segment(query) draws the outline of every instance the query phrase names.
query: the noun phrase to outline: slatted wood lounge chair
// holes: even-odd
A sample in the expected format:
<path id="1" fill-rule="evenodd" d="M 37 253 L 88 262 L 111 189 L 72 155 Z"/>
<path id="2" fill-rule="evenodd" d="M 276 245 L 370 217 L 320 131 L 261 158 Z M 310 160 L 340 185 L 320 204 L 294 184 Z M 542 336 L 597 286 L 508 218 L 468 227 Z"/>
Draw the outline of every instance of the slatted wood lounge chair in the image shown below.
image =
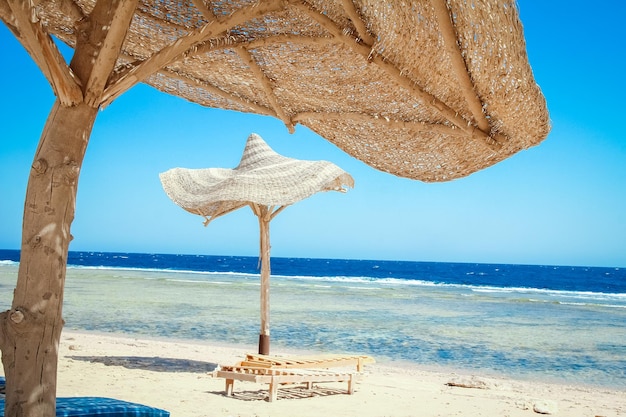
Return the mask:
<path id="1" fill-rule="evenodd" d="M 301 368 L 314 369 L 326 369 L 336 367 L 341 367 L 356 366 L 357 372 L 363 372 L 364 365 L 376 362 L 373 357 L 362 355 L 327 355 L 305 356 L 290 357 L 274 356 L 255 354 L 247 354 L 245 360 L 239 364 L 243 366 L 250 366 L 285 369 L 297 369 Z"/>
<path id="2" fill-rule="evenodd" d="M 59 397 L 56 401 L 56 417 L 170 417 L 170 412 L 140 404 L 104 397 Z M 5 401 L 3 397 L 0 401 L 0 417 L 4 417 Z"/>
<path id="3" fill-rule="evenodd" d="M 354 390 L 354 382 L 356 374 L 349 372 L 345 373 L 322 370 L 298 369 L 275 369 L 267 367 L 261 367 L 236 365 L 234 366 L 224 366 L 212 374 L 217 377 L 226 379 L 226 395 L 233 395 L 234 383 L 235 380 L 263 383 L 269 383 L 269 393 L 268 400 L 271 402 L 277 400 L 278 385 L 289 384 L 298 384 L 302 383 L 306 384 L 307 389 L 311 389 L 313 383 L 342 382 L 348 382 L 347 393 L 352 394 Z"/>

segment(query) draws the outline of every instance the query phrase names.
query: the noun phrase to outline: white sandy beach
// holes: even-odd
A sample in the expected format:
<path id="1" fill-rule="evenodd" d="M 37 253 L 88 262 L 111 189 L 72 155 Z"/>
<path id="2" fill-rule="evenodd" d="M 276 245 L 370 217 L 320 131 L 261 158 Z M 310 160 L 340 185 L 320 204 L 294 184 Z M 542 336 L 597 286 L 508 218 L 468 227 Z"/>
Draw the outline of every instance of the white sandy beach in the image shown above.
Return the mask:
<path id="1" fill-rule="evenodd" d="M 428 371 L 404 364 L 378 362 L 365 368 L 366 374 L 356 385 L 354 395 L 345 395 L 346 383 L 319 384 L 309 391 L 299 386 L 279 389 L 277 402 L 266 402 L 267 385 L 244 382 L 235 382 L 235 397 L 224 396 L 224 380 L 211 377 L 208 371 L 215 364 L 233 364 L 249 352 L 254 351 L 254 346 L 231 347 L 189 342 L 137 339 L 131 337 L 64 331 L 61 341 L 58 380 L 58 396 L 107 396 L 167 409 L 173 417 L 234 416 L 357 416 L 361 417 L 402 416 L 531 416 L 545 410 L 559 416 L 626 416 L 626 392 L 607 389 L 510 380 L 467 374 Z M 452 382 L 470 382 L 484 388 L 466 388 L 448 385 Z"/>

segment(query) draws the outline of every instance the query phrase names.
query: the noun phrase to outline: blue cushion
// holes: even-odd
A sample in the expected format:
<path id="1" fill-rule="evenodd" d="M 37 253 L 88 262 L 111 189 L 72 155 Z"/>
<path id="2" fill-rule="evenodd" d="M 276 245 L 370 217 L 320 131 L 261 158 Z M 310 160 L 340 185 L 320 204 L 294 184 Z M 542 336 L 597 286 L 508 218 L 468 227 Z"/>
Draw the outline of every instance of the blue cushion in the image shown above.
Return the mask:
<path id="1" fill-rule="evenodd" d="M 59 417 L 169 417 L 170 413 L 164 410 L 143 405 L 110 398 L 100 397 L 58 397 L 56 403 L 56 416 Z M 0 417 L 4 416 L 5 399 L 0 399 Z"/>

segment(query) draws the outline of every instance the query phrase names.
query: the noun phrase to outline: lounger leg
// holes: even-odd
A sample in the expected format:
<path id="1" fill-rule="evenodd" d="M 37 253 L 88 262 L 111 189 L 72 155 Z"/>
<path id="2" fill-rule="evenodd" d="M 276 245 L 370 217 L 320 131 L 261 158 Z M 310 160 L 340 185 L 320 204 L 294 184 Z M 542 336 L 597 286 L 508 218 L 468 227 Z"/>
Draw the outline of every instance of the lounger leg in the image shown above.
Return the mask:
<path id="1" fill-rule="evenodd" d="M 234 379 L 226 379 L 225 391 L 227 396 L 231 396 L 233 395 L 234 385 Z"/>
<path id="2" fill-rule="evenodd" d="M 269 402 L 272 402 L 277 399 L 277 395 L 278 383 L 272 378 L 270 383 L 269 390 Z"/>

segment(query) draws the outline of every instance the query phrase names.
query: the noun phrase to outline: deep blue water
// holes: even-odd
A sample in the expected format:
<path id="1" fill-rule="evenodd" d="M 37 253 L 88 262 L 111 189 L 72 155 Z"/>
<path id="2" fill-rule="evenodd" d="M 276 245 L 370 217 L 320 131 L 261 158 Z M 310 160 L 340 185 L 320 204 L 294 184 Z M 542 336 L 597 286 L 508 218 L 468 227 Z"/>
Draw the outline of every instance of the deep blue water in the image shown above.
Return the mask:
<path id="1" fill-rule="evenodd" d="M 295 258 L 271 257 L 271 271 L 273 275 L 317 277 L 356 277 L 374 280 L 381 279 L 392 279 L 431 282 L 437 284 L 447 284 L 512 288 L 528 288 L 549 290 L 622 294 L 626 293 L 626 268 L 523 265 L 499 264 L 423 262 L 330 259 Z M 68 265 L 73 266 L 150 269 L 180 271 L 247 273 L 254 274 L 259 272 L 259 261 L 257 257 L 239 256 L 185 255 L 127 253 L 84 252 L 69 252 Z M 19 261 L 19 250 L 0 250 L 0 260 Z"/>

